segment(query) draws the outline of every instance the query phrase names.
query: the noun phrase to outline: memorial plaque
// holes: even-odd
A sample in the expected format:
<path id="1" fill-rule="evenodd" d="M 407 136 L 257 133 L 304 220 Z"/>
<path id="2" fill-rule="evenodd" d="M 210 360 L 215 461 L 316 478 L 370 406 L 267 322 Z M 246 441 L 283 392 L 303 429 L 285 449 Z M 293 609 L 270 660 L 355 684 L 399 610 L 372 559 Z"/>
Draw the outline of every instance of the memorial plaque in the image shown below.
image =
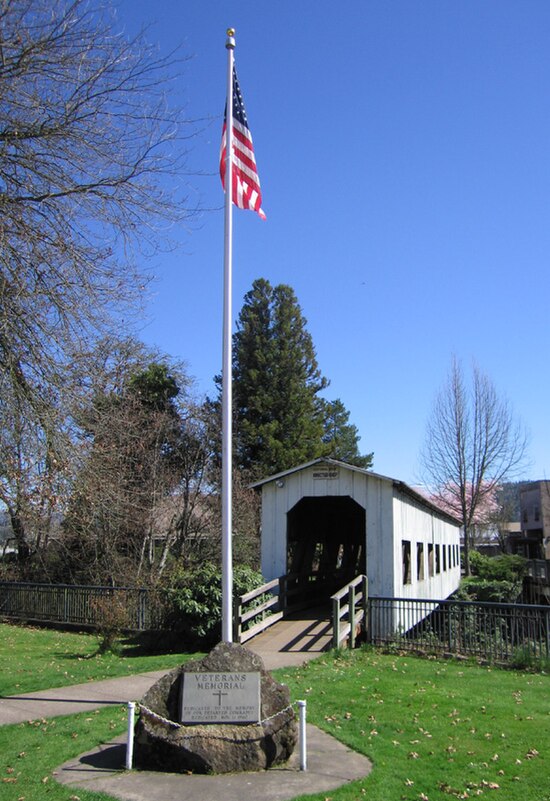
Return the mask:
<path id="1" fill-rule="evenodd" d="M 258 723 L 260 719 L 260 672 L 238 672 L 202 673 L 184 672 L 181 697 L 180 723 L 185 724 L 233 723 L 243 724 Z"/>

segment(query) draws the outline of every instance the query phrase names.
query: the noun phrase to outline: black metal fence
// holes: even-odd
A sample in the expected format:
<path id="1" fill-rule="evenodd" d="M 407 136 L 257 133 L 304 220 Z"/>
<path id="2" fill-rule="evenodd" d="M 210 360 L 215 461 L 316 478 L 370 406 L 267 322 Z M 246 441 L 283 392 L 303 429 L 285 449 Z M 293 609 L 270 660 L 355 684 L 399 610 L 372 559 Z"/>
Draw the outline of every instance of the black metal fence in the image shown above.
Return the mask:
<path id="1" fill-rule="evenodd" d="M 478 657 L 493 661 L 511 661 L 522 655 L 528 658 L 550 659 L 550 606 L 426 599 L 408 599 L 371 596 L 368 600 L 367 641 L 375 645 L 394 646 L 400 649 Z M 170 607 L 167 593 L 144 589 L 38 584 L 14 582 L 0 582 L 0 617 L 23 620 L 82 626 L 95 626 L 104 622 L 105 616 L 121 610 L 125 629 L 139 631 L 166 628 Z"/>
<path id="2" fill-rule="evenodd" d="M 550 607 L 519 604 L 508 604 L 444 600 L 402 599 L 385 597 L 369 598 L 369 612 L 367 638 L 369 642 L 379 645 L 390 645 L 406 650 L 416 650 L 478 657 L 493 661 L 509 661 L 521 657 L 550 659 Z"/>
<path id="3" fill-rule="evenodd" d="M 14 582 L 0 582 L 0 615 L 12 619 L 87 626 L 95 626 L 105 621 L 106 617 L 117 616 L 124 629 L 140 631 L 161 628 L 165 614 L 166 606 L 161 595 L 146 589 L 24 583 Z"/>

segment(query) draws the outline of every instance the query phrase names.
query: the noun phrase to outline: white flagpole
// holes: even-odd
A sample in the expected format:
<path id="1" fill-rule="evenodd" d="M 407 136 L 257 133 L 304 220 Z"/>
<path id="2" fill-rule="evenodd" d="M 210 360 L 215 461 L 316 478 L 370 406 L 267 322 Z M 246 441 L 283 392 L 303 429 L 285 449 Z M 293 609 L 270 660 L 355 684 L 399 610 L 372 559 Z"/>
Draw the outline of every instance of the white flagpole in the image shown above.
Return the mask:
<path id="1" fill-rule="evenodd" d="M 232 530 L 232 232 L 232 189 L 233 177 L 232 164 L 233 116 L 233 68 L 235 41 L 234 37 L 235 31 L 230 28 L 227 32 L 227 89 L 226 112 L 226 144 L 224 263 L 223 338 L 222 369 L 222 641 L 233 642 L 233 599 Z"/>

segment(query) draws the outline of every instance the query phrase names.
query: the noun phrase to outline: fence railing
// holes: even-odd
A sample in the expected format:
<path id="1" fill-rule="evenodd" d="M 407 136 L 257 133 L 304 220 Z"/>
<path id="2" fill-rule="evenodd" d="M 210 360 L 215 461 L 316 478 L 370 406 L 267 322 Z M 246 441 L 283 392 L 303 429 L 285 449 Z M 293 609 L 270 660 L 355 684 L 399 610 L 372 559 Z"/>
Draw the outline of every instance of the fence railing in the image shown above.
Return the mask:
<path id="1" fill-rule="evenodd" d="M 354 648 L 359 627 L 364 631 L 366 626 L 368 602 L 368 581 L 366 575 L 359 575 L 331 597 L 332 603 L 333 648 L 340 648 L 346 641 L 350 648 Z"/>
<path id="2" fill-rule="evenodd" d="M 237 643 L 243 643 L 260 633 L 274 623 L 280 620 L 284 614 L 284 591 L 282 579 L 275 579 L 239 597 L 234 610 L 234 638 Z"/>
<path id="3" fill-rule="evenodd" d="M 472 602 L 434 599 L 408 599 L 385 597 L 366 597 L 366 588 L 359 577 L 333 597 L 334 644 L 340 646 L 345 639 L 351 646 L 359 624 L 366 630 L 366 640 L 374 645 L 394 646 L 398 648 L 478 657 L 494 661 L 509 661 L 520 653 L 530 657 L 550 659 L 550 606 Z M 94 627 L 104 621 L 106 610 L 112 610 L 115 605 L 124 610 L 124 628 L 137 631 L 164 628 L 168 601 L 164 594 L 145 589 L 0 582 L 0 616 L 13 619 Z M 311 598 L 319 600 L 320 585 L 314 580 L 291 575 L 281 577 L 241 597 L 236 616 L 236 641 L 244 642 L 292 611 L 311 604 Z M 361 621 L 362 607 L 367 610 L 366 620 Z"/>
<path id="4" fill-rule="evenodd" d="M 294 573 L 290 573 L 266 583 L 256 589 L 241 596 L 237 599 L 234 609 L 234 621 L 233 634 L 236 642 L 243 643 L 260 633 L 289 614 L 311 606 L 323 593 L 326 583 L 316 574 L 311 575 Z"/>
<path id="5" fill-rule="evenodd" d="M 402 599 L 385 597 L 369 598 L 368 642 L 378 645 L 392 645 L 402 649 L 418 650 L 478 657 L 493 661 L 507 661 L 521 653 L 536 658 L 550 658 L 550 607 L 521 604 L 507 604 L 445 600 Z"/>
<path id="6" fill-rule="evenodd" d="M 87 626 L 94 626 L 105 621 L 106 612 L 113 614 L 115 607 L 124 628 L 138 631 L 159 628 L 162 624 L 165 607 L 160 596 L 146 589 L 90 586 L 58 585 L 11 582 L 0 582 L 0 615 L 14 619 Z"/>

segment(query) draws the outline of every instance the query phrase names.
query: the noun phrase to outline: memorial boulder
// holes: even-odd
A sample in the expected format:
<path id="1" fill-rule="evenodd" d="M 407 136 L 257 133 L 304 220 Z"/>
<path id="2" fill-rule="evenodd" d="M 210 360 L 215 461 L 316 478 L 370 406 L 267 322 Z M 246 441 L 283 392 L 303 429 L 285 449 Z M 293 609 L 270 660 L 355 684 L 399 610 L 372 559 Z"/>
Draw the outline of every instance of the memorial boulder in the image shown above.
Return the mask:
<path id="1" fill-rule="evenodd" d="M 139 768 L 172 772 L 221 773 L 262 770 L 286 762 L 291 755 L 297 740 L 297 726 L 287 687 L 275 681 L 265 669 L 262 658 L 243 646 L 232 643 L 219 643 L 204 659 L 191 661 L 168 673 L 153 685 L 141 701 L 135 736 L 135 764 Z"/>

